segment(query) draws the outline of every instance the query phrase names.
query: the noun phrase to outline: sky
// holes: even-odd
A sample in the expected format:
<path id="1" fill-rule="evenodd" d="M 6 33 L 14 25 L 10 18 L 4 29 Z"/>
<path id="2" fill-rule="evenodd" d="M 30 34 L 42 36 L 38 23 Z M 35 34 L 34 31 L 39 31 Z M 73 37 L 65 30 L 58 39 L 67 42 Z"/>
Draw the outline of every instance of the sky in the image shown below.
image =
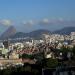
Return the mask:
<path id="1" fill-rule="evenodd" d="M 47 29 L 52 31 L 68 26 L 75 26 L 75 0 L 0 0 L 0 33 L 4 32 L 8 27 L 13 26 L 18 30 L 16 31 L 23 32 L 28 32 L 39 29 Z"/>

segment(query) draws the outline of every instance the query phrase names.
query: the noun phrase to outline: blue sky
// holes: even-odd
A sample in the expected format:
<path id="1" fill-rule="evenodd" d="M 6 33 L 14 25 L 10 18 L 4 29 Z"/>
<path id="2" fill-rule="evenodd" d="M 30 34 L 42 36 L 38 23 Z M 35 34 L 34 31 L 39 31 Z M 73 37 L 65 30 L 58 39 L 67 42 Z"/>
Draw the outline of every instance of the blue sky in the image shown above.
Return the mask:
<path id="1" fill-rule="evenodd" d="M 15 26 L 19 32 L 20 31 L 27 32 L 38 29 L 44 29 L 53 30 L 51 31 L 58 29 L 59 29 L 66 26 L 72 26 L 70 25 L 74 26 L 75 24 L 75 0 L 0 0 L 0 32 L 2 32 L 11 25 Z"/>

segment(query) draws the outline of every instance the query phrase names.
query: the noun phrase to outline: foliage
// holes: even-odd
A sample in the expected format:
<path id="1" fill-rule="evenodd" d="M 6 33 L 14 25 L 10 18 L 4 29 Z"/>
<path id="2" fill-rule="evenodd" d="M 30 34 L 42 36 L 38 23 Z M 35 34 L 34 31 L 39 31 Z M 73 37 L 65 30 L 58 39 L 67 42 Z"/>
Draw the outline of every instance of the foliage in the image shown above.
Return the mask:
<path id="1" fill-rule="evenodd" d="M 41 68 L 39 64 L 38 65 L 36 64 L 32 65 L 28 64 L 23 65 L 25 66 L 15 67 L 10 67 L 6 69 L 2 70 L 0 70 L 0 74 L 3 75 L 13 75 L 18 74 L 25 75 L 29 74 L 27 75 L 41 75 L 41 72 L 40 72 L 42 68 Z"/>
<path id="2" fill-rule="evenodd" d="M 64 46 L 62 46 L 60 50 L 62 53 L 66 53 L 72 50 L 68 47 Z"/>
<path id="3" fill-rule="evenodd" d="M 75 45 L 72 49 L 72 53 L 73 55 L 72 57 L 75 61 Z"/>
<path id="4" fill-rule="evenodd" d="M 47 59 L 46 62 L 46 67 L 49 68 L 54 68 L 58 66 L 58 61 L 59 60 L 55 59 L 49 58 L 51 59 Z"/>
<path id="5" fill-rule="evenodd" d="M 72 49 L 73 54 L 75 55 L 75 45 Z"/>
<path id="6" fill-rule="evenodd" d="M 34 58 L 33 55 L 23 54 L 22 57 L 24 60 L 25 58 L 28 59 L 26 58 L 33 59 Z"/>

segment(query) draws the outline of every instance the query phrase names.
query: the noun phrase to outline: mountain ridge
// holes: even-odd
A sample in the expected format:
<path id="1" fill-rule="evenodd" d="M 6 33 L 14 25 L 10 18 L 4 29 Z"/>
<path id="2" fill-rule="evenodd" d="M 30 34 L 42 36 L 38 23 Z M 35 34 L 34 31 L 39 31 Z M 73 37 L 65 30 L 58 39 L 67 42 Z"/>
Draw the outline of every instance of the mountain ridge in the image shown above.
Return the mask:
<path id="1" fill-rule="evenodd" d="M 9 27 L 1 36 L 0 39 L 14 38 L 18 38 L 22 37 L 20 38 L 28 37 L 37 39 L 42 37 L 42 34 L 53 34 L 51 33 L 56 34 L 64 34 L 62 35 L 67 34 L 67 35 L 70 34 L 71 32 L 75 32 L 75 27 L 65 27 L 61 29 L 51 32 L 51 31 L 45 29 L 41 29 L 35 30 L 31 32 L 27 33 L 21 32 L 17 32 L 15 28 L 13 26 Z"/>
<path id="2" fill-rule="evenodd" d="M 61 29 L 54 31 L 53 33 L 57 34 L 61 34 L 64 35 L 64 34 L 68 35 L 72 32 L 75 32 L 75 27 L 70 27 L 72 26 L 68 27 L 65 27 Z"/>

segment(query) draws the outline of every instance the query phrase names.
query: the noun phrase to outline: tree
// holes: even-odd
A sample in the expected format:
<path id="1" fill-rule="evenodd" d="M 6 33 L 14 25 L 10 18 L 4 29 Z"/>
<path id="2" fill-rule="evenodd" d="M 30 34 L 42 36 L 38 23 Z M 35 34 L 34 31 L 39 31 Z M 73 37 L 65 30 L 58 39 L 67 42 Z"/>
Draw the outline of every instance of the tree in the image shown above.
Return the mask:
<path id="1" fill-rule="evenodd" d="M 64 46 L 62 46 L 60 50 L 61 51 L 63 55 L 62 56 L 64 60 L 67 60 L 68 58 L 68 56 L 67 56 L 70 51 L 71 53 L 71 48 Z"/>
<path id="2" fill-rule="evenodd" d="M 49 68 L 56 68 L 58 65 L 58 60 L 56 59 L 49 58 L 51 59 L 46 59 L 46 67 Z"/>
<path id="3" fill-rule="evenodd" d="M 62 51 L 60 52 L 66 53 L 72 50 L 68 47 L 64 46 L 62 46 L 60 50 Z"/>
<path id="4" fill-rule="evenodd" d="M 23 54 L 22 57 L 24 59 L 33 59 L 34 58 L 33 55 Z"/>
<path id="5" fill-rule="evenodd" d="M 73 57 L 75 60 L 75 45 L 72 49 Z"/>

